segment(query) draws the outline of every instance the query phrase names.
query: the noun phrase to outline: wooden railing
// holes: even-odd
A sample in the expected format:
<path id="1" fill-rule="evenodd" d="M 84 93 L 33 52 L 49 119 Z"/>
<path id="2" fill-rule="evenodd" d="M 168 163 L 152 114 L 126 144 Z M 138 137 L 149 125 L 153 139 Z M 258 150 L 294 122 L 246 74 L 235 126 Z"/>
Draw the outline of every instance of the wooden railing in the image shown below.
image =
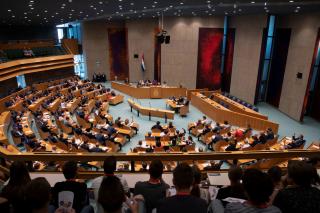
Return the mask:
<path id="1" fill-rule="evenodd" d="M 62 39 L 62 47 L 66 50 L 68 54 L 78 55 L 79 54 L 79 50 L 78 43 L 77 39 Z"/>
<path id="2" fill-rule="evenodd" d="M 302 157 L 312 158 L 313 157 L 320 157 L 320 150 L 294 150 L 272 151 L 254 151 L 216 152 L 190 152 L 184 153 L 180 152 L 162 153 L 92 153 L 58 153 L 38 152 L 16 153 L 12 153 L 5 149 L 1 149 L 0 156 L 1 157 L 8 160 L 41 161 L 47 162 L 52 161 L 67 161 L 72 160 L 84 162 L 99 161 L 104 161 L 107 156 L 113 156 L 119 161 L 149 161 L 157 159 L 164 161 L 185 161 L 190 160 L 194 161 L 201 160 L 222 160 L 245 159 L 268 159 L 279 158 L 284 159 Z"/>
<path id="3" fill-rule="evenodd" d="M 12 61 L 0 64 L 0 81 L 6 80 L 19 75 L 37 72 L 48 71 L 48 70 L 59 69 L 68 67 L 72 67 L 74 66 L 74 62 L 73 55 L 63 55 L 59 56 L 41 57 L 37 58 L 25 59 Z"/>

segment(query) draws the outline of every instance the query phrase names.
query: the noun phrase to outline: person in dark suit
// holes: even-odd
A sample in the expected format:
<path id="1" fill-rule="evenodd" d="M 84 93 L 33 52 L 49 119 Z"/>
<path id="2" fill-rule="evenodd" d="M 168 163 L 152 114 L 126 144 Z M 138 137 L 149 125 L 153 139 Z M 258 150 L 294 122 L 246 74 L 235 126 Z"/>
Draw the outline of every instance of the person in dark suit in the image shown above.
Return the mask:
<path id="1" fill-rule="evenodd" d="M 292 138 L 292 142 L 288 144 L 286 144 L 288 145 L 284 147 L 288 149 L 293 149 L 298 148 L 303 145 L 306 141 L 305 142 L 304 137 L 302 134 L 300 135 L 296 138 L 294 135 Z"/>
<path id="2" fill-rule="evenodd" d="M 227 151 L 238 151 L 237 147 L 236 149 L 237 144 L 237 140 L 230 140 L 229 142 L 229 146 L 224 150 Z"/>
<path id="3" fill-rule="evenodd" d="M 270 128 L 268 128 L 266 132 L 266 138 L 267 140 L 271 140 L 274 139 L 274 133 L 272 129 Z"/>
<path id="4" fill-rule="evenodd" d="M 208 149 L 213 150 L 213 145 L 219 141 L 223 140 L 223 138 L 220 133 L 220 131 L 218 131 L 214 136 L 211 141 L 208 145 Z"/>
<path id="5" fill-rule="evenodd" d="M 252 147 L 253 147 L 261 142 L 259 140 L 257 136 L 258 135 L 254 135 L 252 136 L 253 142 L 249 145 Z"/>
<path id="6" fill-rule="evenodd" d="M 158 130 L 163 131 L 163 127 L 160 125 L 160 121 L 157 121 L 155 125 L 151 127 L 153 128 L 150 129 L 160 129 Z"/>
<path id="7" fill-rule="evenodd" d="M 98 142 L 95 146 L 96 147 L 91 148 L 90 151 L 91 152 L 104 152 L 99 146 Z"/>
<path id="8" fill-rule="evenodd" d="M 263 132 L 262 131 L 259 137 L 259 143 L 264 144 L 267 142 L 267 137 L 265 133 Z"/>

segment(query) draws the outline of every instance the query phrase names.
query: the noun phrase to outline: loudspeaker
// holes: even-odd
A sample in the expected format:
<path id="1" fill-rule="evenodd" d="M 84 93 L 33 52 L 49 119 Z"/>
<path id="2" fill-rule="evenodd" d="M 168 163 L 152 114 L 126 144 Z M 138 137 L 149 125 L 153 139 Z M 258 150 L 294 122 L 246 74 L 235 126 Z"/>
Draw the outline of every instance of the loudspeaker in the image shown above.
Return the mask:
<path id="1" fill-rule="evenodd" d="M 140 57 L 139 56 L 138 54 L 134 54 L 134 58 L 136 59 Z"/>
<path id="2" fill-rule="evenodd" d="M 164 43 L 165 39 L 165 37 L 161 34 L 162 35 L 157 35 L 157 39 L 160 44 Z"/>
<path id="3" fill-rule="evenodd" d="M 297 73 L 297 78 L 300 79 L 302 79 L 303 74 L 300 72 Z"/>
<path id="4" fill-rule="evenodd" d="M 165 39 L 165 44 L 169 44 L 170 42 L 170 36 L 166 36 Z"/>

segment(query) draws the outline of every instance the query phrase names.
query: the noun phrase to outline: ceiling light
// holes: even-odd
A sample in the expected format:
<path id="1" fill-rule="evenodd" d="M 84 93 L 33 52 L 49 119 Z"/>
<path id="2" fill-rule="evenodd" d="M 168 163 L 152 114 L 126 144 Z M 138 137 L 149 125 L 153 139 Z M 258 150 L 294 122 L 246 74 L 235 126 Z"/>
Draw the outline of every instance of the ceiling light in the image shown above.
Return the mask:
<path id="1" fill-rule="evenodd" d="M 8 9 L 8 12 L 11 12 L 11 9 Z"/>
<path id="2" fill-rule="evenodd" d="M 256 2 L 254 1 L 250 2 L 253 4 Z"/>
<path id="3" fill-rule="evenodd" d="M 291 0 L 288 2 L 292 3 L 295 1 Z"/>
<path id="4" fill-rule="evenodd" d="M 182 5 L 185 3 L 181 2 L 179 3 Z"/>

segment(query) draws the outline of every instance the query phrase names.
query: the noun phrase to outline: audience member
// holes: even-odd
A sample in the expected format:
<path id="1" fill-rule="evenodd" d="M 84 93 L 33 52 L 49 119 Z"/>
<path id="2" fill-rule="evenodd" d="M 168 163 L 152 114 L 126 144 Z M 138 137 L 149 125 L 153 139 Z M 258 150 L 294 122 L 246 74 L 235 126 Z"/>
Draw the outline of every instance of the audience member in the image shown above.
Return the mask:
<path id="1" fill-rule="evenodd" d="M 273 206 L 268 206 L 269 198 L 273 191 L 273 184 L 271 178 L 266 174 L 259 170 L 255 169 L 247 169 L 244 173 L 242 178 L 243 182 L 244 189 L 248 197 L 248 200 L 242 203 L 240 202 L 228 203 L 224 212 L 229 213 L 252 212 L 277 213 L 282 213 L 277 207 Z"/>
<path id="2" fill-rule="evenodd" d="M 157 206 L 159 200 L 164 199 L 166 196 L 166 192 L 169 187 L 162 179 L 162 175 L 164 167 L 161 161 L 159 160 L 156 160 L 152 161 L 149 167 L 149 171 L 150 177 L 148 181 L 138 182 L 135 184 L 134 193 L 136 195 L 141 195 L 143 196 L 145 201 L 146 211 L 147 213 L 151 213 L 153 209 Z"/>
<path id="3" fill-rule="evenodd" d="M 202 199 L 206 201 L 206 203 L 209 203 L 210 199 L 210 195 L 208 190 L 204 188 L 200 188 L 201 178 L 201 173 L 200 169 L 196 166 L 193 166 L 192 169 L 193 169 L 194 177 L 194 181 L 191 192 L 190 194 L 197 197 Z"/>
<path id="4" fill-rule="evenodd" d="M 77 182 L 75 178 L 76 178 L 78 168 L 77 167 L 77 163 L 73 161 L 69 161 L 64 164 L 62 169 L 64 177 L 65 177 L 66 181 L 62 182 L 57 182 L 54 186 L 52 192 L 53 205 L 57 208 L 59 207 L 59 193 L 64 191 L 68 191 L 72 192 L 74 196 L 73 200 L 73 204 L 72 208 L 74 208 L 76 212 L 86 211 L 87 212 L 93 212 L 93 208 L 89 205 L 89 198 L 87 189 L 87 185 L 85 183 Z"/>
<path id="5" fill-rule="evenodd" d="M 21 161 L 14 161 L 10 167 L 10 178 L 8 184 L 3 188 L 0 196 L 6 198 L 12 206 L 13 210 L 13 212 L 24 212 L 26 204 L 25 205 L 24 197 L 26 186 L 31 180 L 25 163 Z"/>
<path id="6" fill-rule="evenodd" d="M 179 212 L 188 213 L 207 213 L 207 207 L 206 203 L 203 199 L 190 195 L 191 190 L 194 180 L 194 176 L 192 168 L 186 163 L 181 163 L 174 169 L 173 174 L 173 183 L 177 191 L 176 195 L 167 198 L 159 202 L 157 209 L 157 213 L 175 213 Z"/>
<path id="7" fill-rule="evenodd" d="M 316 188 L 311 186 L 314 176 L 314 168 L 309 164 L 303 161 L 289 161 L 288 168 L 287 181 L 289 185 L 285 188 L 279 191 L 273 202 L 274 205 L 280 208 L 283 213 L 301 212 L 312 213 L 320 213 L 320 190 Z"/>
<path id="8" fill-rule="evenodd" d="M 105 177 L 104 177 L 101 183 L 98 194 L 98 202 L 102 207 L 104 211 L 104 213 L 123 213 L 127 212 L 127 209 L 131 209 L 131 213 L 138 213 L 139 211 L 137 200 L 135 199 L 130 200 L 126 198 L 125 192 L 121 183 L 119 179 L 115 176 L 107 176 Z M 125 208 L 123 204 L 125 201 L 128 207 L 129 208 Z"/>
<path id="9" fill-rule="evenodd" d="M 243 173 L 242 169 L 239 167 L 235 167 L 230 169 L 229 168 L 228 177 L 230 181 L 230 186 L 224 187 L 220 189 L 219 190 L 216 199 L 218 199 L 222 202 L 224 206 L 228 203 L 222 200 L 230 197 L 242 199 L 246 199 L 247 197 L 244 190 L 243 184 L 241 183 L 242 179 Z"/>

